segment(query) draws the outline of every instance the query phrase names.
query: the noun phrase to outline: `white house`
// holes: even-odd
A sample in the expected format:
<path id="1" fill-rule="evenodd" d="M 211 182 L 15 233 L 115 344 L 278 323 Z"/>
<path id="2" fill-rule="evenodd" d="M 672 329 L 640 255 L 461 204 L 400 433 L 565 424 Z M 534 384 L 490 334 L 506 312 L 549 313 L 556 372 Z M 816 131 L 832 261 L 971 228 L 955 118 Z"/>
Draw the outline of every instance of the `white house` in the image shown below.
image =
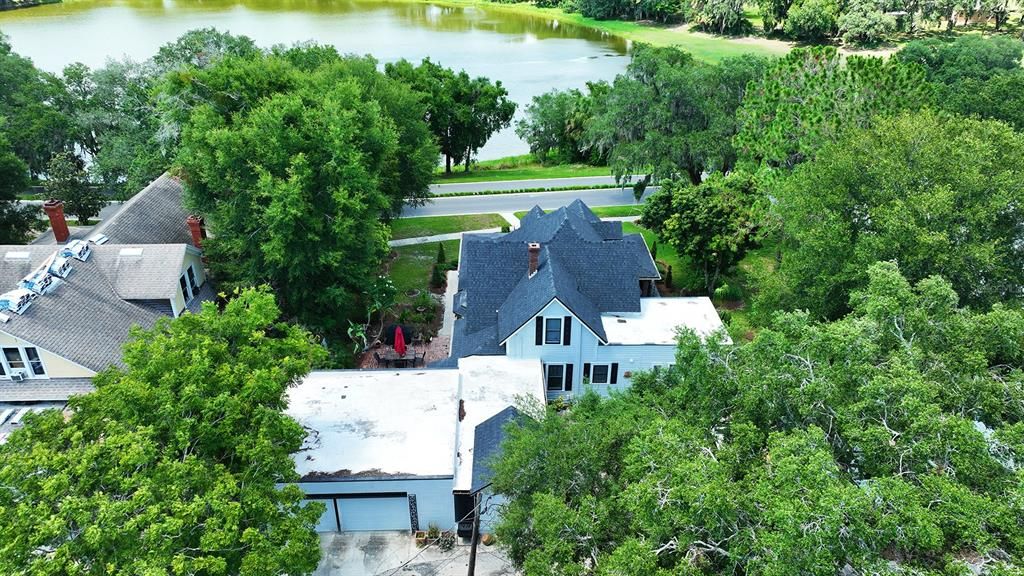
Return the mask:
<path id="1" fill-rule="evenodd" d="M 165 174 L 123 205 L 118 212 L 93 229 L 68 228 L 60 202 L 47 202 L 44 206 L 52 229 L 31 245 L 0 245 L 0 409 L 10 402 L 49 402 L 66 400 L 70 395 L 91 391 L 91 377 L 111 365 L 121 365 L 121 350 L 133 326 L 151 328 L 159 317 L 175 317 L 216 296 L 206 277 L 199 245 L 203 236 L 200 222 L 189 218 L 182 205 L 182 186 Z"/>
<path id="2" fill-rule="evenodd" d="M 458 276 L 459 285 L 453 302 L 454 322 L 451 358 L 440 364 L 444 366 L 456 359 L 477 356 L 504 356 L 517 359 L 536 359 L 542 362 L 548 398 L 579 392 L 585 382 L 601 394 L 628 386 L 635 372 L 674 364 L 677 330 L 684 327 L 706 337 L 714 334 L 727 339 L 720 319 L 709 298 L 659 298 L 654 282 L 661 277 L 641 235 L 623 234 L 621 222 L 602 222 L 583 202 L 578 201 L 547 214 L 536 207 L 522 219 L 520 228 L 509 233 L 463 235 Z"/>

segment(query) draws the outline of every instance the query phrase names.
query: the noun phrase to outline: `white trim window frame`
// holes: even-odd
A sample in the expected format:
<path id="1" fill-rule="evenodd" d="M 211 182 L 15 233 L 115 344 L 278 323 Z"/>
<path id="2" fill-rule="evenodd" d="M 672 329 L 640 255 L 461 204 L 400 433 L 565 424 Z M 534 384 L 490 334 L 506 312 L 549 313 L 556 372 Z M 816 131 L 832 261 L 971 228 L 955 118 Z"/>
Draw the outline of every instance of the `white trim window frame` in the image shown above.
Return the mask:
<path id="1" fill-rule="evenodd" d="M 31 346 L 2 346 L 2 354 L 0 354 L 0 378 L 11 380 L 14 373 L 19 372 L 24 373 L 26 378 L 35 379 L 45 379 L 49 378 L 37 347 Z M 8 356 L 9 351 L 17 353 L 17 359 Z"/>
<path id="2" fill-rule="evenodd" d="M 179 277 L 179 286 L 182 292 L 185 304 L 188 305 L 195 297 L 195 293 L 192 289 L 190 280 L 187 273 L 193 268 L 191 264 L 187 270 Z M 193 276 L 194 278 L 194 271 Z"/>
<path id="3" fill-rule="evenodd" d="M 592 363 L 590 369 L 590 383 L 604 385 L 610 384 L 612 368 L 611 363 Z M 598 378 L 598 373 L 603 369 L 604 373 L 603 378 Z"/>
<path id="4" fill-rule="evenodd" d="M 549 363 L 544 365 L 545 377 L 545 387 L 548 392 L 559 392 L 566 391 L 566 365 L 559 363 Z M 552 369 L 558 369 L 559 373 L 557 378 L 561 383 L 556 387 L 552 387 L 551 381 L 552 377 Z"/>
<path id="5" fill-rule="evenodd" d="M 544 345 L 561 345 L 563 337 L 563 323 L 564 319 L 561 317 L 544 317 Z M 552 323 L 556 323 L 557 329 L 552 328 Z M 550 338 L 553 333 L 555 335 L 554 339 Z"/>

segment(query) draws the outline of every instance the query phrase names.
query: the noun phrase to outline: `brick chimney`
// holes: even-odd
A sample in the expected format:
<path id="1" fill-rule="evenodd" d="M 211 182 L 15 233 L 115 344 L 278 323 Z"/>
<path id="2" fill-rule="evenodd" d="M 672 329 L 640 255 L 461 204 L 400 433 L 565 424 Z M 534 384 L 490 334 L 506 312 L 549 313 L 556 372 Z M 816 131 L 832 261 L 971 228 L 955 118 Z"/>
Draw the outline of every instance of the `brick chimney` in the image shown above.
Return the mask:
<path id="1" fill-rule="evenodd" d="M 202 249 L 202 241 L 207 238 L 207 236 L 204 221 L 202 217 L 194 215 L 189 215 L 186 220 L 188 226 L 190 230 L 194 245 L 198 248 Z"/>
<path id="2" fill-rule="evenodd" d="M 532 277 L 537 271 L 539 263 L 540 244 L 535 242 L 528 243 L 529 265 L 528 275 Z"/>
<path id="3" fill-rule="evenodd" d="M 63 202 L 56 199 L 50 199 L 43 203 L 43 208 L 49 219 L 55 238 L 56 242 L 63 243 L 69 239 L 70 233 L 63 210 Z"/>

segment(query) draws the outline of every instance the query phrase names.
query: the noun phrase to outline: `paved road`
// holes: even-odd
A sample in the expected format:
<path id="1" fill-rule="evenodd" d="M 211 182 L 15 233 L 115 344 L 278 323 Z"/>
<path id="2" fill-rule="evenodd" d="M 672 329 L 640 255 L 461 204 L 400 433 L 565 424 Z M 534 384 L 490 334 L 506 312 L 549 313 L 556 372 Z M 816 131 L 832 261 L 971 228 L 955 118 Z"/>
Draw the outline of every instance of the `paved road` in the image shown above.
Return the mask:
<path id="1" fill-rule="evenodd" d="M 447 194 L 465 192 L 472 192 L 496 190 L 516 190 L 546 188 L 554 188 L 580 186 L 614 185 L 616 180 L 611 176 L 593 176 L 588 177 L 553 178 L 547 179 L 512 180 L 489 182 L 474 182 L 443 184 L 433 184 L 430 188 L 431 194 Z"/>
<path id="2" fill-rule="evenodd" d="M 405 207 L 401 217 L 431 216 L 507 212 L 530 210 L 535 204 L 546 210 L 551 210 L 568 204 L 577 199 L 581 199 L 591 207 L 632 204 L 635 202 L 631 188 L 623 189 L 610 189 L 582 190 L 575 191 L 485 195 L 477 196 L 461 196 L 445 198 L 435 198 L 422 207 Z M 653 186 L 648 188 L 645 198 L 658 188 Z"/>

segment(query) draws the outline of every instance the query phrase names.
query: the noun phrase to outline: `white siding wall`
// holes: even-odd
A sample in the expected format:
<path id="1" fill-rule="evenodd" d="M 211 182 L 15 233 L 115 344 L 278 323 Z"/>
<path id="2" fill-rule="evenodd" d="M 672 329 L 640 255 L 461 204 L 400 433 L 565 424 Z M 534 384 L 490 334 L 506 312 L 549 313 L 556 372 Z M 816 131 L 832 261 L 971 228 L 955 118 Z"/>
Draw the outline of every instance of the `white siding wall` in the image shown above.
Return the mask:
<path id="1" fill-rule="evenodd" d="M 632 379 L 623 375 L 627 372 L 648 370 L 657 365 L 675 364 L 676 345 L 599 345 L 599 339 L 574 316 L 572 322 L 570 345 L 536 344 L 535 324 L 533 318 L 506 342 L 506 354 L 510 357 L 520 359 L 539 359 L 546 364 L 550 363 L 573 364 L 573 393 L 582 392 L 583 367 L 584 363 L 619 363 L 617 384 L 592 385 L 592 389 L 605 396 L 612 390 L 626 388 Z M 556 299 L 548 305 L 539 315 L 545 317 L 564 317 L 572 314 Z M 562 394 L 548 392 L 549 399 Z"/>

